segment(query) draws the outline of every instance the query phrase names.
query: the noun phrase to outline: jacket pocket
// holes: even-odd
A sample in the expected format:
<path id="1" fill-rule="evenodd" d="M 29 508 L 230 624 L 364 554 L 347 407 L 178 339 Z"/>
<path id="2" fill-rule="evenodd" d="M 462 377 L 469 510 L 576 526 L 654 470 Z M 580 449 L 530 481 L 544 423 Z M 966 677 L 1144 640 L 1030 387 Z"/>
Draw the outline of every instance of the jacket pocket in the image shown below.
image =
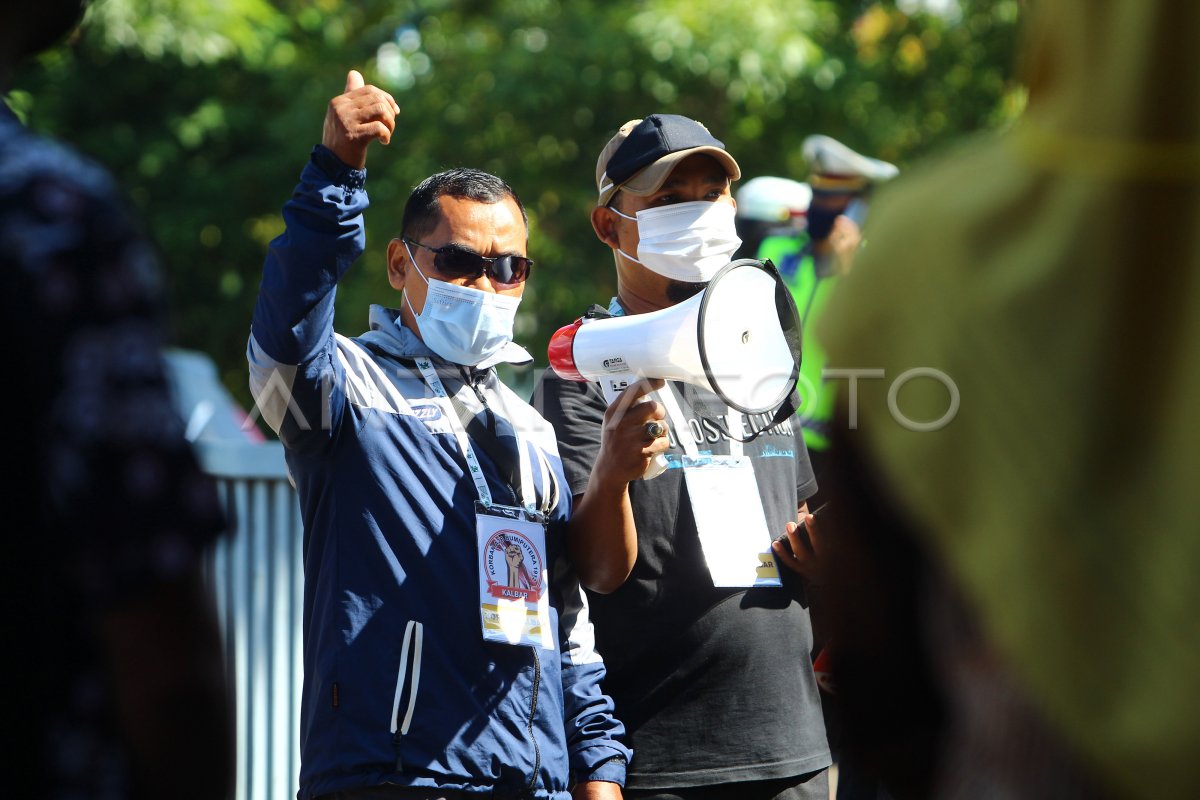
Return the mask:
<path id="1" fill-rule="evenodd" d="M 410 619 L 405 628 L 391 716 L 391 733 L 395 736 L 398 745 L 399 738 L 407 734 L 415 711 L 420 679 L 423 638 L 423 624 Z M 407 701 L 402 712 L 402 703 L 407 690 Z"/>

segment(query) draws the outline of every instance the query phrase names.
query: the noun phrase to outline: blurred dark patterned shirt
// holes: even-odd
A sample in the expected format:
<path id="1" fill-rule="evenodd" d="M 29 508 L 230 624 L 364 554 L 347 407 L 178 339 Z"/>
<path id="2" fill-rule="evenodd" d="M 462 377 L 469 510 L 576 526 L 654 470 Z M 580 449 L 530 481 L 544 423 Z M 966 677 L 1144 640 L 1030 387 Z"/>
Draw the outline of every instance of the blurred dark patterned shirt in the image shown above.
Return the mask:
<path id="1" fill-rule="evenodd" d="M 169 396 L 160 350 L 163 341 L 158 264 L 107 173 L 66 149 L 27 131 L 0 102 L 0 270 L 3 276 L 3 358 L 7 415 L 3 424 L 6 516 L 1 535 L 8 635 L 4 644 L 8 757 L 21 766 L 20 779 L 8 787 L 31 786 L 33 796 L 60 798 L 118 798 L 126 796 L 125 754 L 113 722 L 113 708 L 94 628 L 101 614 L 130 602 L 154 586 L 196 571 L 201 551 L 224 527 L 214 486 L 197 468 Z"/>

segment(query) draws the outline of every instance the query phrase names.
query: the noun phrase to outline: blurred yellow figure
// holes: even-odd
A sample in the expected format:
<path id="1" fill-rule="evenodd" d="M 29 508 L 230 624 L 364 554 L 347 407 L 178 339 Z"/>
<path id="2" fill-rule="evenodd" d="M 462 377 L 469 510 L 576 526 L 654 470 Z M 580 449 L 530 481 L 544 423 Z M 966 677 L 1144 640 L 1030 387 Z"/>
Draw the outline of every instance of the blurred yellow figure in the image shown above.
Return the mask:
<path id="1" fill-rule="evenodd" d="M 1052 775 L 1018 777 L 1013 770 L 1042 754 L 1017 754 L 1024 727 L 980 724 L 1007 702 L 1027 707 L 1012 719 L 1035 719 L 1078 761 L 1080 785 L 1091 783 L 1106 795 L 1160 798 L 1200 796 L 1200 528 L 1193 506 L 1200 468 L 1200 4 L 1166 0 L 1031 2 L 1025 65 L 1030 93 L 1026 115 L 1008 135 L 973 140 L 948 157 L 913 170 L 880 193 L 872 214 L 872 241 L 831 300 L 818 334 L 837 363 L 885 371 L 885 379 L 858 382 L 857 432 L 842 430 L 864 471 L 874 475 L 940 578 L 927 582 L 923 621 L 937 627 L 937 611 L 954 602 L 971 625 L 935 629 L 930 654 L 961 734 L 944 747 L 937 796 L 986 796 L 966 789 L 959 766 L 1018 786 L 1017 796 L 1036 796 Z M 983 647 L 960 647 L 954 633 L 973 629 Z M 1016 688 L 1019 700 L 978 691 L 990 685 Z M 992 746 L 1012 748 L 996 762 L 978 760 Z"/>

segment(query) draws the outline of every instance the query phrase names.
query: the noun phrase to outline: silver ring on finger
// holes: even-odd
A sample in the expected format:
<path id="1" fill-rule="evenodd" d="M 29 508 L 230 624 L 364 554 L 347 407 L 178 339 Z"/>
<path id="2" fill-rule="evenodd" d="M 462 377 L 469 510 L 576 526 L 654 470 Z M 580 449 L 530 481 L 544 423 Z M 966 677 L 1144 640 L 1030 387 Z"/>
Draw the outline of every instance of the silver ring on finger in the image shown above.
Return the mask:
<path id="1" fill-rule="evenodd" d="M 648 441 L 652 442 L 656 439 L 666 435 L 667 428 L 661 421 L 651 421 L 646 423 L 644 429 Z"/>

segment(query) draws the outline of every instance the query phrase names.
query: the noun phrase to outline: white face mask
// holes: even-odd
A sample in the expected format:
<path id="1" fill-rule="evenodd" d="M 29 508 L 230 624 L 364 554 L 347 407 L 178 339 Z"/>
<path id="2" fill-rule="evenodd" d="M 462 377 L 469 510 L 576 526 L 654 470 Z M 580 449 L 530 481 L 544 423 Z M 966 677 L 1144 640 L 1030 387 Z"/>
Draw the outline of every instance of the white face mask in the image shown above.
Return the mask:
<path id="1" fill-rule="evenodd" d="M 637 258 L 618 250 L 626 258 L 670 279 L 692 283 L 708 282 L 728 262 L 741 243 L 735 229 L 735 209 L 729 202 L 693 201 L 639 211 L 635 218 L 612 209 L 617 215 L 637 222 L 640 239 Z"/>
<path id="2" fill-rule="evenodd" d="M 438 355 L 450 362 L 470 366 L 478 364 L 497 352 L 512 341 L 514 321 L 520 298 L 488 292 L 435 279 L 427 279 L 416 265 L 406 242 L 405 247 L 414 268 L 429 288 L 420 314 L 409 304 L 417 320 L 422 339 Z M 403 299 L 408 302 L 406 291 Z"/>

